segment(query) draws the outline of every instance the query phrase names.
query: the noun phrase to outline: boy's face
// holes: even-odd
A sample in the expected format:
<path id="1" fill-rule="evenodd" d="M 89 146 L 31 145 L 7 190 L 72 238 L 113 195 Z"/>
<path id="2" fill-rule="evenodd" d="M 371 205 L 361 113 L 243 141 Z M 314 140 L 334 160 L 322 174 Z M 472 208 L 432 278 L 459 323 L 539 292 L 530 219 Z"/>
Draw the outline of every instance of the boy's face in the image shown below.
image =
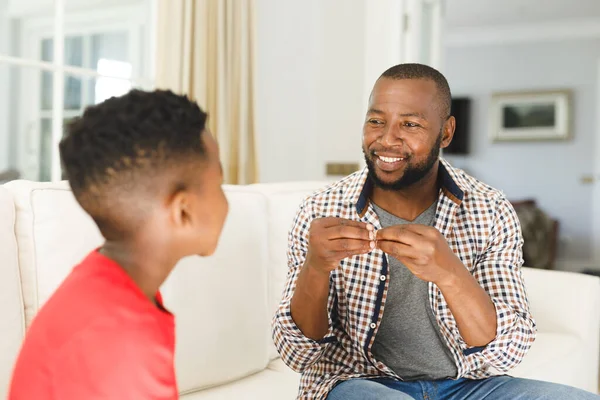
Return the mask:
<path id="1" fill-rule="evenodd" d="M 214 253 L 228 212 L 228 203 L 222 188 L 223 175 L 217 142 L 209 132 L 202 132 L 202 138 L 206 151 L 206 158 L 191 168 L 197 169 L 197 173 L 192 172 L 192 177 L 186 190 L 179 193 L 169 200 L 168 211 L 171 233 L 161 232 L 168 235 L 173 250 L 182 257 L 192 255 L 208 256 Z"/>
<path id="2" fill-rule="evenodd" d="M 222 189 L 223 179 L 223 171 L 219 156 L 219 149 L 216 141 L 209 131 L 205 131 L 202 135 L 206 151 L 206 163 L 204 168 L 198 177 L 200 181 L 195 194 L 196 200 L 199 204 L 194 208 L 198 214 L 196 220 L 201 223 L 197 230 L 198 236 L 194 245 L 194 253 L 203 256 L 207 256 L 213 254 L 216 249 L 221 232 L 229 209 L 228 202 Z"/>

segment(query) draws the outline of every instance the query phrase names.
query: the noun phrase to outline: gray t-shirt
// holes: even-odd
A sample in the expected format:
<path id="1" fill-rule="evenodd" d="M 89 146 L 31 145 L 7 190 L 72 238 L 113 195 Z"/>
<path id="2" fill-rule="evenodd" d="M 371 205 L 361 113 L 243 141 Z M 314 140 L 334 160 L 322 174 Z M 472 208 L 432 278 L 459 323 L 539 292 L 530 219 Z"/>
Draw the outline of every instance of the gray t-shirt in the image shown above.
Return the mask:
<path id="1" fill-rule="evenodd" d="M 428 283 L 414 276 L 403 264 L 393 257 L 388 256 L 389 276 L 389 284 L 383 317 L 372 347 L 372 352 L 376 359 L 382 362 L 394 371 L 402 380 L 433 380 L 457 376 L 457 368 L 449 350 L 443 341 L 439 328 L 429 302 Z M 412 222 L 401 219 L 372 204 L 380 220 L 382 227 L 405 224 L 434 225 L 437 201 Z"/>

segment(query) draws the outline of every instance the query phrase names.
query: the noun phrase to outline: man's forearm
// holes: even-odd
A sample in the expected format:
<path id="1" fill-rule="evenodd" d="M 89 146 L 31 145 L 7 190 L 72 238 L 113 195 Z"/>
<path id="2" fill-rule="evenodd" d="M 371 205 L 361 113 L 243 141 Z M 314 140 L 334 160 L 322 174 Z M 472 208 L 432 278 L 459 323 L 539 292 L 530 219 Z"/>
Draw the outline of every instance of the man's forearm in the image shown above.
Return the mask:
<path id="1" fill-rule="evenodd" d="M 451 277 L 445 282 L 438 285 L 457 323 L 461 335 L 468 345 L 474 347 L 484 346 L 491 342 L 496 336 L 497 320 L 496 309 L 491 299 L 485 290 L 479 285 L 477 281 L 462 264 L 457 264 Z"/>
<path id="2" fill-rule="evenodd" d="M 320 340 L 325 336 L 329 328 L 329 322 L 327 306 L 329 291 L 329 274 L 315 269 L 306 263 L 299 273 L 293 297 L 291 301 L 291 314 L 295 323 L 305 336 L 314 340 Z"/>

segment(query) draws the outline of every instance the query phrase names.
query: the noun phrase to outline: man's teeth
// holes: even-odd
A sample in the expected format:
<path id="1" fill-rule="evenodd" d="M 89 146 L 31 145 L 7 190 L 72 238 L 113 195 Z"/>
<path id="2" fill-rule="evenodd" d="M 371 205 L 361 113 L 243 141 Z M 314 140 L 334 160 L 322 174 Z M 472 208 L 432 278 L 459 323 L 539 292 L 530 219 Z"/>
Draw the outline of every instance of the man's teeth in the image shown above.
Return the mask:
<path id="1" fill-rule="evenodd" d="M 403 158 L 397 158 L 387 157 L 379 156 L 380 159 L 385 162 L 390 163 L 397 162 L 403 160 Z"/>

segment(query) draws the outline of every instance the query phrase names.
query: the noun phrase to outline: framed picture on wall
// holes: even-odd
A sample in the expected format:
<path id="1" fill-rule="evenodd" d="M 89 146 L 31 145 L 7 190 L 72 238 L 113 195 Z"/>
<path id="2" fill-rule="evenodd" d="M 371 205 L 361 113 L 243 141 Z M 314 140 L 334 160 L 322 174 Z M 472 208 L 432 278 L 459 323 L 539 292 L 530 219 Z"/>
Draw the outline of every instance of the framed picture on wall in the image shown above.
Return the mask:
<path id="1" fill-rule="evenodd" d="M 500 93 L 493 94 L 491 105 L 491 119 L 492 123 L 491 132 L 493 141 L 526 141 L 549 140 L 566 140 L 570 138 L 571 132 L 571 104 L 572 92 L 568 90 L 553 90 L 547 91 Z"/>

